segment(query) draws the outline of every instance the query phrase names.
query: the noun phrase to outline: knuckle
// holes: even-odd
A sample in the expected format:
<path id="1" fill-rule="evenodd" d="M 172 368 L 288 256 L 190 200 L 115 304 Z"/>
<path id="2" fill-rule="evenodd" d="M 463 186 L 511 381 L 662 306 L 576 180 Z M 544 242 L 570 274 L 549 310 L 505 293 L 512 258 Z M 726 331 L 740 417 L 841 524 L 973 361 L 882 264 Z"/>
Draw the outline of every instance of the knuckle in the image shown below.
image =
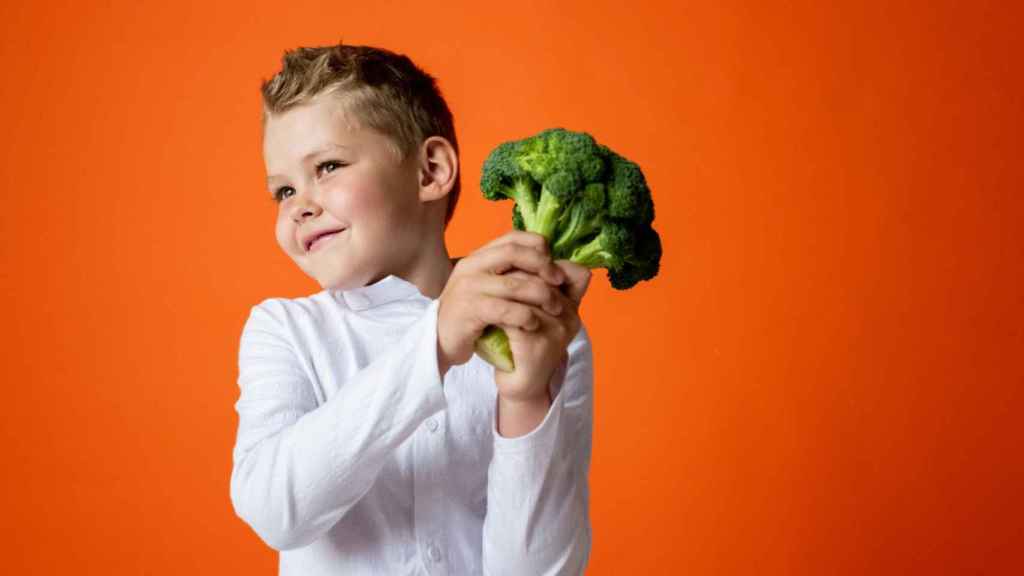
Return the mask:
<path id="1" fill-rule="evenodd" d="M 500 276 L 500 280 L 502 284 L 504 289 L 510 292 L 516 292 L 520 287 L 523 283 L 523 281 L 516 277 L 511 275 L 506 274 Z"/>
<path id="2" fill-rule="evenodd" d="M 575 333 L 574 327 L 575 321 L 573 318 L 568 318 L 558 322 L 558 330 L 560 337 L 563 341 L 568 338 L 574 335 Z"/>
<path id="3" fill-rule="evenodd" d="M 547 255 L 539 246 L 536 242 L 529 242 L 527 243 L 514 245 L 524 257 L 537 258 L 545 258 Z"/>
<path id="4" fill-rule="evenodd" d="M 533 244 L 532 245 L 541 250 L 546 252 L 548 247 L 547 242 L 544 236 L 538 233 L 532 232 L 527 232 L 529 241 Z"/>
<path id="5" fill-rule="evenodd" d="M 567 304 L 565 296 L 554 287 L 546 286 L 546 291 L 549 303 L 557 306 L 563 310 L 570 308 Z"/>
<path id="6" fill-rule="evenodd" d="M 553 290 L 546 286 L 538 287 L 541 292 L 542 303 L 549 306 L 560 308 L 564 308 L 560 300 Z"/>
<path id="7" fill-rule="evenodd" d="M 533 315 L 528 308 L 521 306 L 514 306 L 512 314 L 513 315 L 512 322 L 517 325 L 526 327 L 531 325 L 531 321 L 533 320 Z"/>
<path id="8" fill-rule="evenodd" d="M 529 279 L 524 281 L 525 286 L 524 287 L 526 292 L 534 299 L 544 302 L 548 301 L 551 295 L 550 291 L 544 282 L 535 276 L 531 276 Z"/>
<path id="9" fill-rule="evenodd" d="M 506 301 L 504 301 L 501 306 L 500 312 L 499 314 L 502 322 L 508 324 L 517 325 L 521 323 L 522 319 L 522 311 L 513 303 Z"/>
<path id="10" fill-rule="evenodd" d="M 517 245 L 513 243 L 507 243 L 502 245 L 499 249 L 501 252 L 500 256 L 506 260 L 510 260 L 514 259 L 519 251 Z"/>
<path id="11" fill-rule="evenodd" d="M 464 278 L 461 274 L 460 276 L 450 279 L 448 285 L 452 293 L 455 294 L 460 295 L 467 292 L 467 285 Z"/>
<path id="12" fill-rule="evenodd" d="M 549 265 L 550 259 L 546 254 L 543 254 L 534 250 L 527 250 L 529 251 L 523 254 L 524 262 L 526 264 L 538 273 L 543 272 L 545 266 Z"/>
<path id="13" fill-rule="evenodd" d="M 536 285 L 533 291 L 534 297 L 537 303 L 547 306 L 552 306 L 554 307 L 559 306 L 559 301 L 557 296 L 551 288 L 543 284 L 543 281 L 540 285 Z"/>

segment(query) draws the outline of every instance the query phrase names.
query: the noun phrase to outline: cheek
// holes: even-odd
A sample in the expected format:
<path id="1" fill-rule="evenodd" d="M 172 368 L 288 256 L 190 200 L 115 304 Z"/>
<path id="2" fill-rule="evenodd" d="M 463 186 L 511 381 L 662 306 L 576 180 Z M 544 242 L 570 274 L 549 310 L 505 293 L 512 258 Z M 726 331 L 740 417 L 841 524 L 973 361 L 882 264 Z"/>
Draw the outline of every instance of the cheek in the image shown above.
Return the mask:
<path id="1" fill-rule="evenodd" d="M 360 189 L 354 189 L 337 201 L 338 213 L 342 215 L 349 215 L 355 222 L 385 224 L 394 221 L 395 217 L 404 213 L 404 208 L 396 202 L 389 198 L 388 194 L 392 192 L 380 187 L 368 187 Z"/>
<path id="2" fill-rule="evenodd" d="M 294 250 L 294 230 L 287 221 L 281 218 L 278 218 L 275 223 L 275 238 L 279 246 L 286 251 Z"/>

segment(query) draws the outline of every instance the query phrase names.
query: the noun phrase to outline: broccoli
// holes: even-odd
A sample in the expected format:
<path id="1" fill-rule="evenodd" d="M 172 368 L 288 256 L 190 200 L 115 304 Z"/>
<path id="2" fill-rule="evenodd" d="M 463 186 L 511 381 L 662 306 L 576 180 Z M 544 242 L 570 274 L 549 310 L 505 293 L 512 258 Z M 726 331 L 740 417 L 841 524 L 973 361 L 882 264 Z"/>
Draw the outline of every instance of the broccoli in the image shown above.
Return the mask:
<path id="1" fill-rule="evenodd" d="M 653 228 L 654 206 L 646 180 L 639 166 L 597 142 L 587 133 L 552 127 L 528 138 L 503 143 L 494 148 L 484 162 L 481 177 L 481 191 L 488 200 L 513 200 L 513 226 L 517 229 L 538 233 L 547 239 L 553 258 L 569 260 L 589 268 L 606 268 L 612 288 L 623 290 L 656 276 L 659 270 L 662 249 L 660 237 Z M 511 372 L 514 365 L 506 333 L 498 327 L 490 325 L 476 344 L 476 353 L 499 369 Z"/>

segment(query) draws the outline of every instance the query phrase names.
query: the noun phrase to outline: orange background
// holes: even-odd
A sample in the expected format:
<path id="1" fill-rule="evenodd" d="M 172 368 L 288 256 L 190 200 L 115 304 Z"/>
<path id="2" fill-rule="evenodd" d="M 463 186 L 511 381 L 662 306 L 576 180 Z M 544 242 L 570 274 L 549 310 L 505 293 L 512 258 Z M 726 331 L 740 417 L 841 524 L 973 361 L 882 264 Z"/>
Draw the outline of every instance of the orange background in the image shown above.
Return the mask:
<path id="1" fill-rule="evenodd" d="M 593 550 L 587 574 L 1024 574 L 1024 463 L 1021 456 L 1024 361 L 1022 149 L 1021 13 L 1008 2 L 672 2 L 360 3 L 265 2 L 119 3 L 4 3 L 2 15 L 3 205 L 4 397 L 0 551 L 7 574 L 276 574 L 276 555 L 233 513 L 229 497 L 239 335 L 250 307 L 268 296 L 304 296 L 320 289 L 277 249 L 259 145 L 259 81 L 276 72 L 284 49 L 343 40 L 403 51 L 437 78 L 456 116 L 465 190 L 448 237 L 452 255 L 461 255 L 510 228 L 510 207 L 478 196 L 479 167 L 492 145 L 552 126 L 582 129 L 642 165 L 653 190 L 665 253 L 660 277 L 627 293 L 614 292 L 599 273 L 582 308 L 597 354 L 592 479 Z"/>

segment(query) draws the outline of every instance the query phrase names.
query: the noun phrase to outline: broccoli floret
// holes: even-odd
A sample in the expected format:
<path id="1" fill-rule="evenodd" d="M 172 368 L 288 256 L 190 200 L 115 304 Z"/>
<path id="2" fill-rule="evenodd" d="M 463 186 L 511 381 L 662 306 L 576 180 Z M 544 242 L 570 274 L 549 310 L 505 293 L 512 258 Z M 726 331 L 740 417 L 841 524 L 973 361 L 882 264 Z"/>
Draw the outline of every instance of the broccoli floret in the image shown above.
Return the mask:
<path id="1" fill-rule="evenodd" d="M 536 183 L 529 174 L 519 168 L 514 158 L 519 149 L 518 142 L 506 142 L 497 147 L 487 158 L 483 166 L 481 180 L 481 189 L 485 198 L 492 200 L 512 199 L 524 217 L 532 222 L 536 211 L 537 201 Z"/>
<path id="2" fill-rule="evenodd" d="M 572 172 L 578 175 L 584 183 L 594 182 L 602 180 L 605 167 L 604 155 L 600 147 L 588 133 L 574 132 L 559 128 L 551 128 L 543 131 L 535 136 L 519 141 L 520 148 L 516 158 L 519 167 L 529 173 L 537 182 L 544 182 L 552 175 L 558 172 Z"/>
<path id="3" fill-rule="evenodd" d="M 659 271 L 662 251 L 660 237 L 652 227 L 640 227 L 639 232 L 633 235 L 634 246 L 632 254 L 626 257 L 620 267 L 609 268 L 609 280 L 613 288 L 623 290 L 630 288 L 640 281 L 649 280 L 657 275 Z"/>
<path id="4" fill-rule="evenodd" d="M 562 215 L 564 209 L 574 203 L 579 187 L 579 179 L 576 173 L 569 171 L 554 172 L 544 181 L 534 220 L 529 227 L 530 230 L 542 235 L 550 241 L 555 231 L 558 222 Z"/>
<path id="5" fill-rule="evenodd" d="M 578 247 L 571 253 L 570 260 L 588 268 L 599 268 L 616 269 L 622 267 L 626 260 L 633 256 L 633 235 L 629 227 L 617 221 L 609 220 L 601 229 L 599 234 L 586 244 Z"/>
<path id="6" fill-rule="evenodd" d="M 612 217 L 634 221 L 649 225 L 653 220 L 653 205 L 648 187 L 644 176 L 638 165 L 624 158 L 613 152 L 609 151 L 609 161 L 611 165 L 611 175 L 608 187 L 608 205 L 607 212 Z"/>
<path id="7" fill-rule="evenodd" d="M 481 179 L 481 188 L 485 197 L 491 200 L 512 199 L 515 203 L 513 210 L 513 225 L 516 229 L 539 233 L 547 239 L 554 259 L 566 258 L 589 268 L 607 268 L 612 287 L 622 290 L 657 276 L 662 250 L 659 236 L 652 226 L 654 211 L 650 190 L 639 166 L 597 142 L 587 133 L 551 128 L 522 140 L 506 142 L 496 147 L 485 161 Z M 477 351 L 487 360 L 503 371 L 513 364 L 504 332 L 496 327 L 477 343 Z"/>
<path id="8" fill-rule="evenodd" d="M 560 220 L 580 196 L 583 187 L 591 183 L 602 183 L 606 175 L 606 154 L 589 134 L 569 131 L 562 128 L 551 128 L 526 139 L 503 143 L 494 149 L 485 161 L 481 179 L 481 188 L 485 197 L 491 200 L 512 199 L 518 204 L 525 229 L 542 235 L 552 242 Z"/>

